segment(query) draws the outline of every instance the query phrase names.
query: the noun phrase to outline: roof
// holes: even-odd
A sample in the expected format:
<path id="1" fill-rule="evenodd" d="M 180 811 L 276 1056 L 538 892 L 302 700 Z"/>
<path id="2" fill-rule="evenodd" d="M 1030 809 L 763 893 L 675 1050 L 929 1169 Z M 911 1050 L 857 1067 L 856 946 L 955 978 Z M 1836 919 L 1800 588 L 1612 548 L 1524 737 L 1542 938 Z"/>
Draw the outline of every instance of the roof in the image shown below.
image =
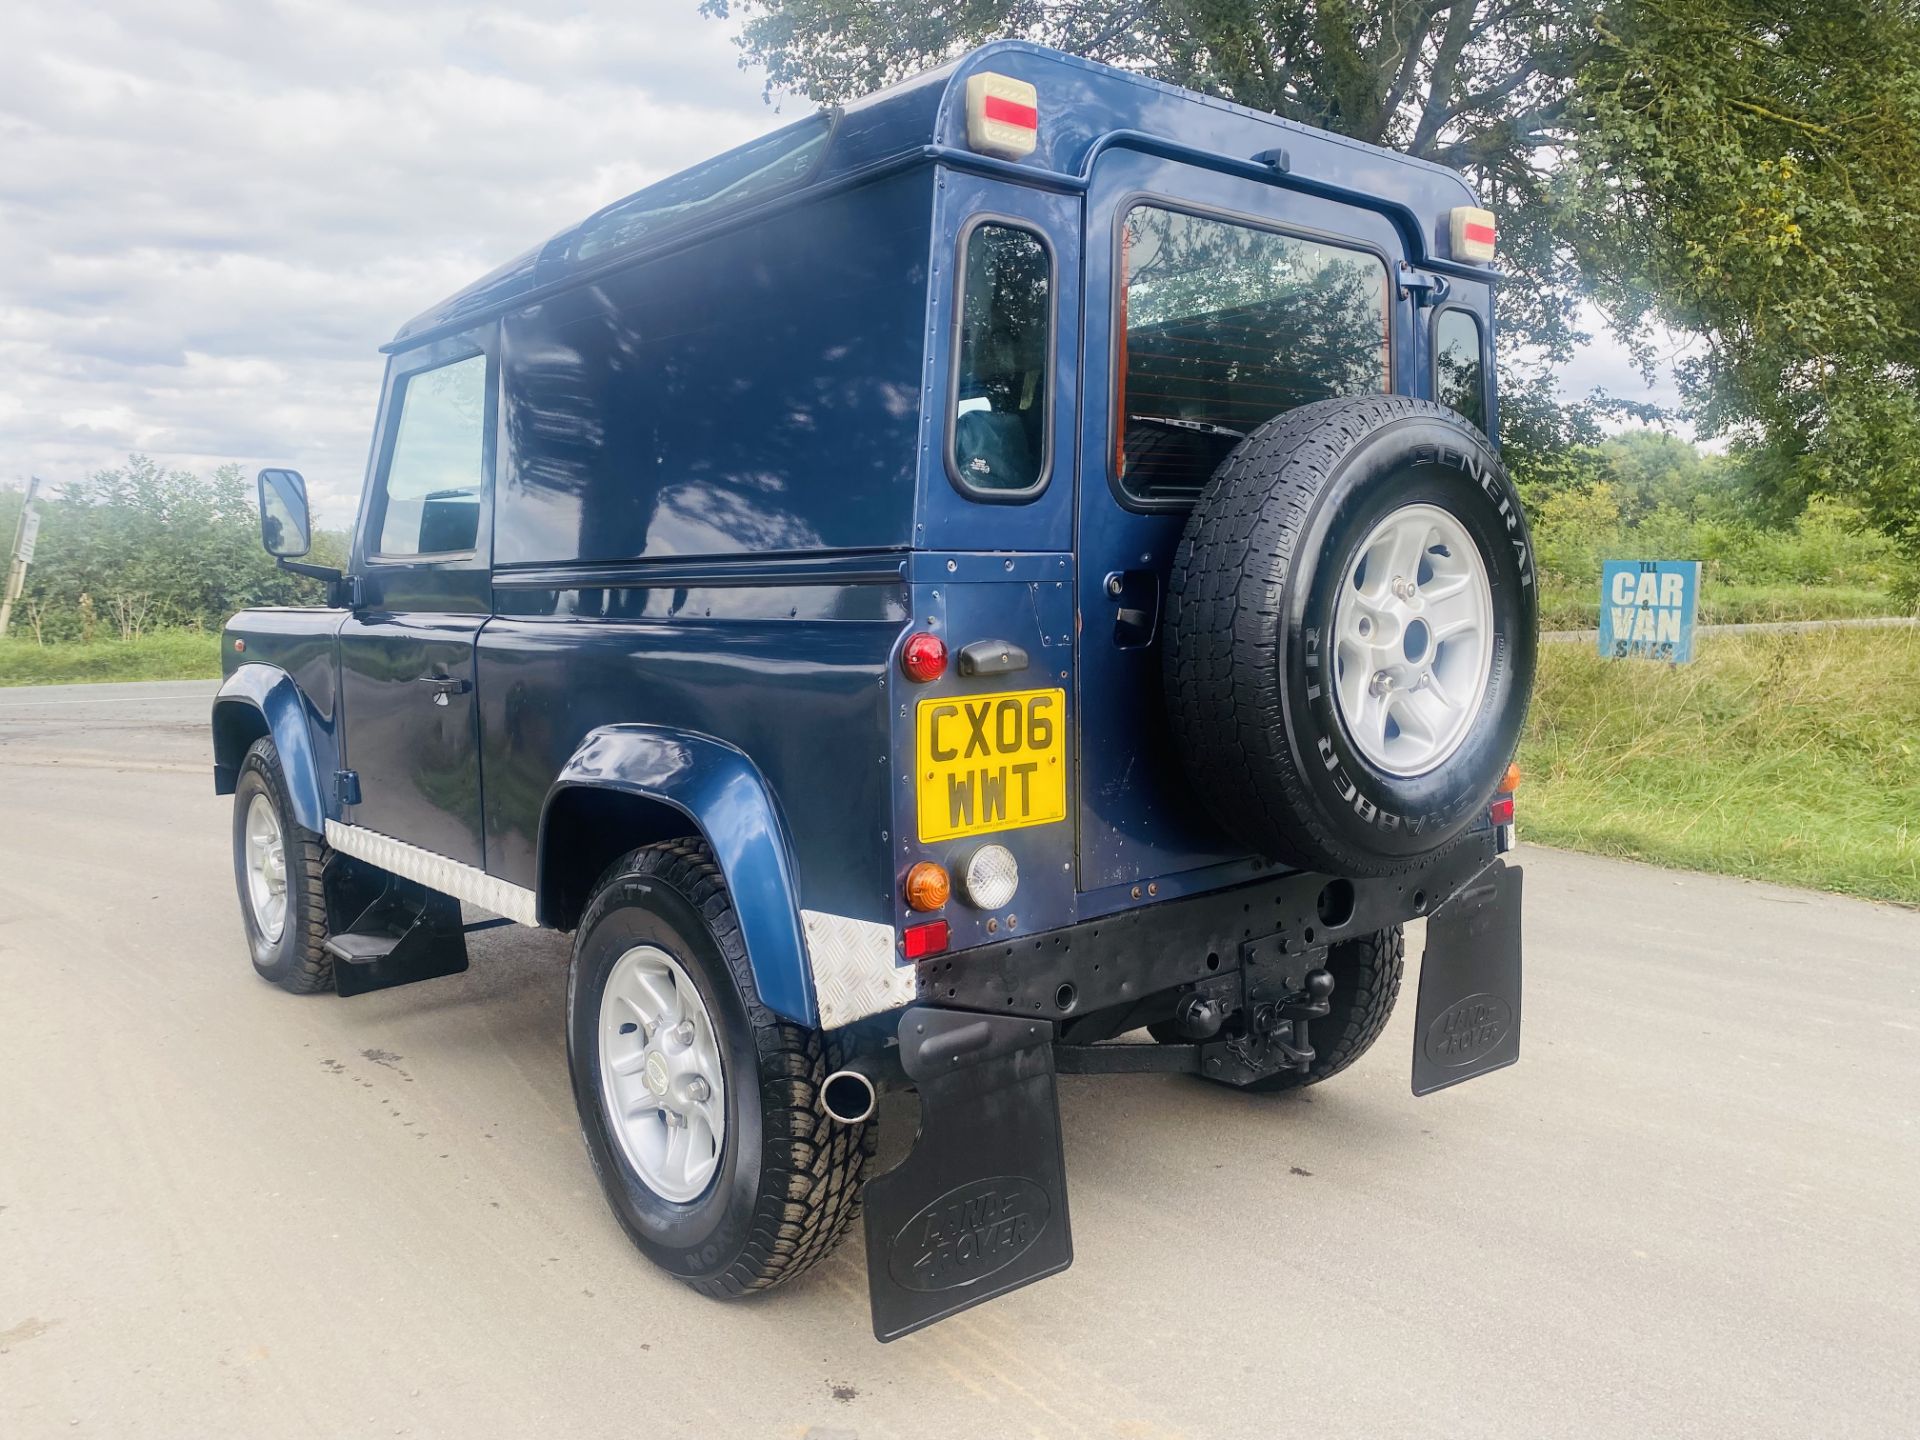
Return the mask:
<path id="1" fill-rule="evenodd" d="M 670 177 L 603 208 L 406 322 L 387 349 L 403 348 L 578 279 L 635 261 L 667 244 L 822 189 L 905 164 L 932 163 L 946 149 L 966 149 L 965 80 L 986 68 L 1032 82 L 1039 91 L 1041 118 L 1037 151 L 1009 169 L 1031 174 L 1037 183 L 1080 185 L 1102 143 L 1121 132 L 1246 163 L 1266 151 L 1286 150 L 1288 184 L 1386 200 L 1407 231 L 1411 258 L 1444 259 L 1447 211 L 1476 199 L 1457 171 L 1020 40 L 989 43 L 950 63 L 832 111 L 822 111 Z"/>

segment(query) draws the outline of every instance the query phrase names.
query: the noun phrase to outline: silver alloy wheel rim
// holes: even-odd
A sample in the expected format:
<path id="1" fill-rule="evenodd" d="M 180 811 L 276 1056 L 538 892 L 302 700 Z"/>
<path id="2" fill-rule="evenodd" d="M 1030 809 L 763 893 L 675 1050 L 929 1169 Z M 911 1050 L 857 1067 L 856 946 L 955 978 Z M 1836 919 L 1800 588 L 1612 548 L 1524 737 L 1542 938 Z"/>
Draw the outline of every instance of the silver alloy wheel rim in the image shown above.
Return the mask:
<path id="1" fill-rule="evenodd" d="M 1387 514 L 1367 536 L 1343 579 L 1333 616 L 1334 695 L 1349 738 L 1367 759 L 1383 771 L 1401 777 L 1421 776 L 1439 767 L 1460 748 L 1483 701 L 1492 668 L 1493 626 L 1491 586 L 1481 552 L 1458 517 L 1434 505 L 1412 504 Z"/>
<path id="2" fill-rule="evenodd" d="M 248 898 L 256 926 L 268 944 L 277 944 L 284 930 L 287 906 L 287 877 L 284 837 L 276 809 L 267 795 L 256 792 L 249 805 L 245 823 L 245 873 Z"/>
<path id="3" fill-rule="evenodd" d="M 629 1164 L 648 1188 L 663 1199 L 681 1204 L 695 1200 L 708 1188 L 718 1168 L 725 1135 L 725 1090 L 717 1037 L 711 1017 L 690 975 L 674 958 L 655 946 L 638 946 L 623 953 L 612 967 L 602 991 L 599 1015 L 599 1053 L 603 1100 L 610 1125 Z"/>

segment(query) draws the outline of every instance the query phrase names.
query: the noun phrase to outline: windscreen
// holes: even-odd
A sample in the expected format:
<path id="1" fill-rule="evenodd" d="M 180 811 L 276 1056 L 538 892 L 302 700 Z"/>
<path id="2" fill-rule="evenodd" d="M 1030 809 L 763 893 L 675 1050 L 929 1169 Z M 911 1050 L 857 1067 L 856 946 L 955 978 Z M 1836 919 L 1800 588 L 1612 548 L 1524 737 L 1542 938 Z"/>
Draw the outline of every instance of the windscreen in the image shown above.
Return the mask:
<path id="1" fill-rule="evenodd" d="M 1147 502 L 1191 499 L 1245 434 L 1276 415 L 1314 400 L 1389 389 L 1388 310 L 1390 293 L 1386 265 L 1370 253 L 1142 203 L 1128 211 L 1121 234 L 1121 346 L 1116 369 L 1116 475 L 1125 494 Z"/>

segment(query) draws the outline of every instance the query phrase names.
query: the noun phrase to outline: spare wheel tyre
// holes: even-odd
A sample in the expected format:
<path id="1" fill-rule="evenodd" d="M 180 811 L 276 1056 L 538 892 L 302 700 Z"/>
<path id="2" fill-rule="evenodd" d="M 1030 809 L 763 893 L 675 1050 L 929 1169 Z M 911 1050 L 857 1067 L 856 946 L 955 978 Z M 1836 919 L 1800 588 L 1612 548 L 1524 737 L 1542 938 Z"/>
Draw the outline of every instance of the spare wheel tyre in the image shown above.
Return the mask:
<path id="1" fill-rule="evenodd" d="M 1430 402 L 1395 395 L 1317 401 L 1276 418 L 1250 434 L 1217 471 L 1190 513 L 1171 573 L 1163 668 L 1175 741 L 1203 803 L 1233 836 L 1259 854 L 1306 869 L 1353 876 L 1386 876 L 1414 867 L 1455 841 L 1486 808 L 1517 745 L 1534 677 L 1538 601 L 1530 538 L 1517 496 L 1488 439 L 1460 415 Z"/>

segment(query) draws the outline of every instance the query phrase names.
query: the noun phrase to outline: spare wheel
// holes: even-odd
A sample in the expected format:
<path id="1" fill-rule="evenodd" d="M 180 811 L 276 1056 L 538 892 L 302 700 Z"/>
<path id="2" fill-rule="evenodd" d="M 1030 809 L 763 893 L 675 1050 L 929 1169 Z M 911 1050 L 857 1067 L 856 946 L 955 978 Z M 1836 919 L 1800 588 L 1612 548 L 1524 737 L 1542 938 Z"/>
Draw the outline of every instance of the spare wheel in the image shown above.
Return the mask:
<path id="1" fill-rule="evenodd" d="M 1306 869 L 1353 876 L 1389 875 L 1412 868 L 1453 843 L 1486 808 L 1519 740 L 1534 675 L 1538 601 L 1531 543 L 1518 498 L 1488 439 L 1461 415 L 1431 402 L 1393 395 L 1318 401 L 1275 418 L 1248 436 L 1214 474 L 1188 519 L 1170 577 L 1164 668 L 1174 738 L 1202 801 L 1231 835 L 1259 854 Z"/>

